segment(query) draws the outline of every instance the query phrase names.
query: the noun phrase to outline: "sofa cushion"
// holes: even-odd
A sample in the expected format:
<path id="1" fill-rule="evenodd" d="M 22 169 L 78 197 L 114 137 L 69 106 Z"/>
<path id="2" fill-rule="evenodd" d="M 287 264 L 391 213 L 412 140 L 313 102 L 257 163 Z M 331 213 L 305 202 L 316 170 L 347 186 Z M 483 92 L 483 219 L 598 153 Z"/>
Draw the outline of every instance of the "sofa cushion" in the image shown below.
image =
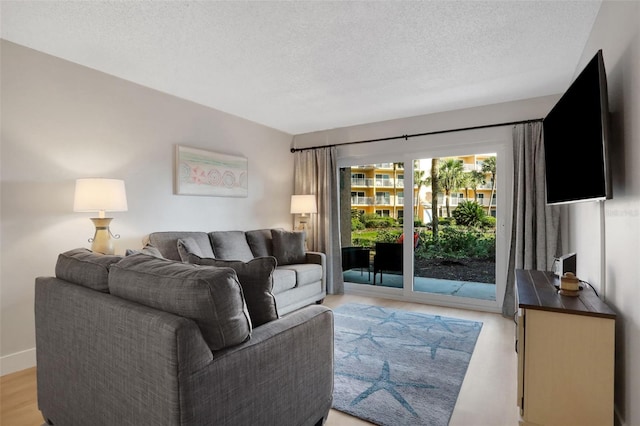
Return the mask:
<path id="1" fill-rule="evenodd" d="M 296 287 L 296 276 L 295 271 L 291 270 L 283 269 L 283 267 L 277 267 L 273 274 L 274 280 L 273 291 L 274 295 L 290 289 Z"/>
<path id="2" fill-rule="evenodd" d="M 180 258 L 182 262 L 189 263 L 189 255 L 193 254 L 200 257 L 205 257 L 203 250 L 201 250 L 194 238 L 189 237 L 184 238 L 177 239 L 177 247 Z"/>
<path id="3" fill-rule="evenodd" d="M 273 272 L 276 266 L 276 259 L 273 257 L 261 257 L 253 259 L 247 262 L 206 258 L 202 258 L 194 254 L 190 254 L 188 259 L 189 263 L 218 267 L 228 267 L 235 270 L 242 288 L 244 296 L 253 326 L 257 327 L 278 318 L 275 298 L 272 293 L 273 285 Z"/>
<path id="4" fill-rule="evenodd" d="M 322 278 L 323 270 L 321 265 L 315 264 L 310 264 L 302 263 L 304 264 L 285 265 L 278 268 L 284 270 L 289 270 L 295 272 L 296 282 L 296 286 L 299 287 L 303 286 L 320 281 Z"/>
<path id="5" fill-rule="evenodd" d="M 127 249 L 125 253 L 127 257 L 133 254 L 145 254 L 160 258 L 163 258 L 162 254 L 159 249 L 149 244 L 146 245 L 146 246 L 139 250 L 133 249 Z"/>
<path id="6" fill-rule="evenodd" d="M 216 231 L 209 233 L 209 235 L 214 254 L 216 259 L 249 261 L 254 258 L 254 256 L 247 241 L 247 239 L 244 231 Z M 212 257 L 210 256 L 200 256 L 203 257 Z"/>
<path id="7" fill-rule="evenodd" d="M 296 232 L 273 229 L 271 231 L 273 242 L 273 252 L 278 262 L 278 265 L 284 265 L 304 263 L 306 259 L 305 250 L 305 232 Z"/>
<path id="8" fill-rule="evenodd" d="M 57 278 L 102 292 L 109 292 L 108 282 L 109 268 L 112 264 L 119 262 L 123 256 L 107 255 L 91 251 L 85 248 L 78 248 L 59 254 L 55 268 L 55 274 Z"/>
<path id="9" fill-rule="evenodd" d="M 259 230 L 252 230 L 246 232 L 246 238 L 254 257 L 273 256 L 273 249 L 272 240 L 271 229 L 261 229 Z"/>
<path id="10" fill-rule="evenodd" d="M 148 242 L 159 249 L 164 258 L 175 260 L 181 260 L 177 248 L 177 239 L 193 238 L 201 249 L 204 257 L 214 257 L 209 237 L 206 232 L 186 231 L 162 231 L 150 233 L 148 237 Z"/>
<path id="11" fill-rule="evenodd" d="M 239 344 L 247 340 L 251 334 L 251 321 L 235 271 L 229 268 L 213 268 L 187 264 L 140 254 L 135 254 L 125 258 L 111 267 L 109 274 L 109 289 L 113 295 L 191 319 L 198 325 L 205 340 L 212 351 L 218 350 Z"/>

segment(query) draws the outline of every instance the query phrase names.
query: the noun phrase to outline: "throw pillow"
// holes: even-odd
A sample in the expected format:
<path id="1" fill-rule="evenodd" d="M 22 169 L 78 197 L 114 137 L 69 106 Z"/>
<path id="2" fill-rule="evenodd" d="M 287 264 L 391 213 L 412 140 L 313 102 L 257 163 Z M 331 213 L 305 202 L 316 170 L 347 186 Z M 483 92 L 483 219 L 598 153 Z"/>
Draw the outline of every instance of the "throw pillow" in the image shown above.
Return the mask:
<path id="1" fill-rule="evenodd" d="M 273 251 L 271 229 L 260 229 L 256 230 L 246 231 L 246 238 L 254 257 L 273 256 Z"/>
<path id="2" fill-rule="evenodd" d="M 131 249 L 127 249 L 125 255 L 129 256 L 133 254 L 144 254 L 152 256 L 159 258 L 163 258 L 163 257 L 159 249 L 149 244 L 148 244 L 140 250 Z"/>
<path id="3" fill-rule="evenodd" d="M 262 257 L 256 258 L 248 262 L 226 260 L 207 258 L 202 258 L 193 254 L 189 254 L 189 263 L 200 265 L 219 267 L 226 267 L 234 269 L 239 280 L 253 326 L 257 327 L 278 318 L 278 315 L 275 298 L 272 292 L 273 286 L 273 272 L 276 266 L 276 259 L 273 257 Z"/>
<path id="4" fill-rule="evenodd" d="M 232 269 L 202 267 L 141 254 L 135 254 L 125 258 L 111 268 L 109 274 L 109 289 L 113 295 L 151 307 L 191 319 L 198 325 L 204 339 L 213 351 L 240 344 L 250 338 L 252 328 L 248 311 L 236 273 Z"/>
<path id="5" fill-rule="evenodd" d="M 209 233 L 209 236 L 213 250 L 217 259 L 250 261 L 254 256 L 249 245 L 244 231 L 214 231 Z M 201 257 L 208 257 L 204 255 L 198 255 Z"/>
<path id="6" fill-rule="evenodd" d="M 204 257 L 204 255 L 194 238 L 187 237 L 187 238 L 178 239 L 177 244 L 178 252 L 181 260 L 186 263 L 188 260 L 189 254 L 194 254 L 201 257 Z"/>
<path id="7" fill-rule="evenodd" d="M 287 231 L 275 229 L 270 230 L 272 234 L 273 252 L 279 265 L 300 264 L 306 262 L 305 245 L 305 233 L 303 232 Z"/>
<path id="8" fill-rule="evenodd" d="M 85 248 L 78 248 L 59 254 L 55 268 L 55 274 L 57 278 L 79 285 L 103 292 L 109 292 L 108 283 L 109 269 L 111 265 L 120 261 L 123 256 L 107 255 L 91 251 Z"/>

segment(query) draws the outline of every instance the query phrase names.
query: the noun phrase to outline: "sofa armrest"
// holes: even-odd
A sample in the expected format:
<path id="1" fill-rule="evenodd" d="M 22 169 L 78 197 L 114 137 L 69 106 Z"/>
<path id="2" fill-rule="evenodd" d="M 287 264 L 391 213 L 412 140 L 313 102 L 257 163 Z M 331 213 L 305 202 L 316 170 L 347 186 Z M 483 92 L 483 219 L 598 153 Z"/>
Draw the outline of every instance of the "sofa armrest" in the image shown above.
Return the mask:
<path id="1" fill-rule="evenodd" d="M 333 379 L 333 312 L 325 306 L 313 305 L 304 308 L 254 329 L 251 339 L 242 345 L 217 352 L 213 363 L 189 377 L 180 378 L 184 390 L 183 399 L 195 403 L 193 407 L 185 407 L 186 411 L 201 413 L 205 416 L 195 420 L 195 424 L 238 425 L 244 424 L 279 425 L 284 424 L 313 425 L 327 416 L 332 403 Z M 206 392 L 201 388 L 203 383 L 207 384 Z"/>
<path id="2" fill-rule="evenodd" d="M 322 266 L 322 291 L 326 293 L 326 276 L 327 272 L 326 267 L 326 254 L 321 252 L 306 251 L 306 263 L 311 263 L 318 264 Z"/>
<path id="3" fill-rule="evenodd" d="M 191 320 L 50 277 L 35 279 L 35 310 L 38 404 L 44 416 L 56 424 L 180 424 L 181 408 L 179 376 L 200 370 L 212 362 L 213 355 L 204 340 L 197 325 Z"/>

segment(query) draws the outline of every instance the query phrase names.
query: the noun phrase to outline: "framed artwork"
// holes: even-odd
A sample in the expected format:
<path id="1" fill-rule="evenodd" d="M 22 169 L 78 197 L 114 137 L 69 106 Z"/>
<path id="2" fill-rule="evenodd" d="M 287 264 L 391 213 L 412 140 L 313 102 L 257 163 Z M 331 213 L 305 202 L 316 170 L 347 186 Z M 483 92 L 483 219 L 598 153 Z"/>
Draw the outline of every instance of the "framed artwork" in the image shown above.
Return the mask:
<path id="1" fill-rule="evenodd" d="M 223 154 L 184 146 L 176 144 L 175 167 L 175 193 L 181 195 L 221 196 L 230 197 L 248 197 L 248 161 L 245 157 Z"/>

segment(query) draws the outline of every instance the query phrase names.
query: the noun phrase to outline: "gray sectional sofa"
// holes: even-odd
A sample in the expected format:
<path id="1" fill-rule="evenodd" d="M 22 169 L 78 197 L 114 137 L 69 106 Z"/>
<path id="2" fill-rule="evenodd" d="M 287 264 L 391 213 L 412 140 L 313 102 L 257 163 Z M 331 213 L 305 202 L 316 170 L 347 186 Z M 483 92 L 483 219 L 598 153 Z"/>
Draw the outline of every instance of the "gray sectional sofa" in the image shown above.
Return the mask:
<path id="1" fill-rule="evenodd" d="M 35 285 L 35 309 L 38 405 L 47 423 L 57 425 L 132 425 L 287 425 L 298 426 L 323 424 L 332 404 L 333 378 L 333 316 L 331 310 L 321 305 L 307 306 L 280 317 L 269 289 L 275 262 L 273 258 L 263 257 L 245 262 L 228 262 L 225 267 L 195 265 L 141 253 L 132 253 L 125 257 L 96 254 L 84 248 L 59 254 L 55 277 L 37 277 Z M 157 242 L 168 242 L 167 234 L 151 238 Z"/>
<path id="2" fill-rule="evenodd" d="M 326 294 L 326 258 L 324 253 L 305 251 L 304 233 L 287 231 L 280 229 L 261 229 L 246 231 L 182 232 L 156 232 L 149 234 L 147 244 L 159 250 L 162 256 L 168 259 L 194 263 L 202 263 L 198 258 L 205 259 L 232 260 L 247 262 L 256 258 L 270 256 L 277 258 L 277 266 L 273 274 L 273 291 L 276 301 L 278 314 L 283 315 L 307 305 L 322 302 Z"/>

